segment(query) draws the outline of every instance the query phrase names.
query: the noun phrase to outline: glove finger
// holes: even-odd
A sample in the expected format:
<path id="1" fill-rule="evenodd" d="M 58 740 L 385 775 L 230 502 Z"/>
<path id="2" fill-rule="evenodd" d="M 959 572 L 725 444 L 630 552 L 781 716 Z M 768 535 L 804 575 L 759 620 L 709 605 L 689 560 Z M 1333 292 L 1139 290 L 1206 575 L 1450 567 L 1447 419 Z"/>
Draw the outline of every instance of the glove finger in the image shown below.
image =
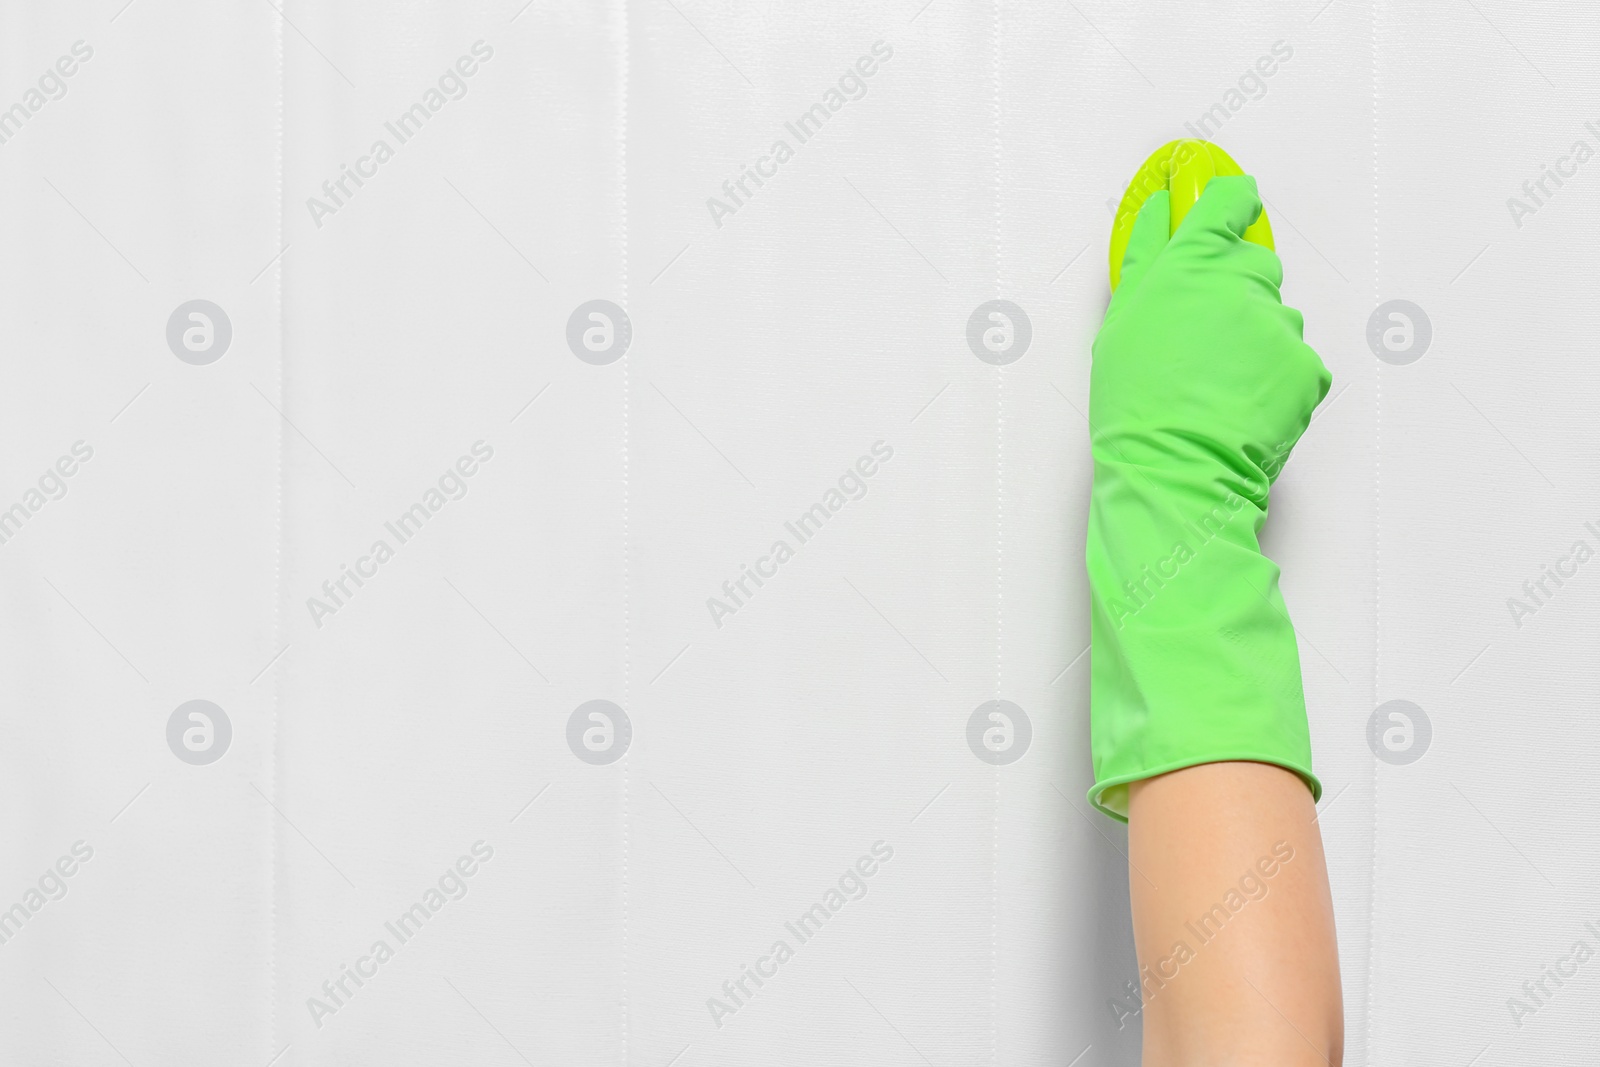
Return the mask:
<path id="1" fill-rule="evenodd" d="M 1241 239 L 1246 229 L 1261 215 L 1262 205 L 1254 178 L 1249 176 L 1218 176 L 1210 180 L 1174 236 L 1178 240 L 1191 239 L 1203 233 L 1227 234 Z"/>
<path id="2" fill-rule="evenodd" d="M 1273 250 L 1245 241 L 1240 241 L 1232 253 L 1239 269 L 1259 276 L 1266 280 L 1276 292 L 1281 288 L 1283 280 L 1283 268 L 1281 259 Z"/>
<path id="3" fill-rule="evenodd" d="M 1141 207 L 1134 224 L 1123 258 L 1118 292 L 1132 291 L 1166 244 L 1170 234 L 1170 196 L 1167 190 L 1161 189 L 1151 194 Z"/>
<path id="4" fill-rule="evenodd" d="M 1318 353 L 1307 344 L 1304 348 L 1311 366 L 1311 372 L 1314 376 L 1318 384 L 1318 393 L 1315 407 L 1320 405 L 1327 397 L 1331 388 L 1333 377 L 1330 371 Z"/>

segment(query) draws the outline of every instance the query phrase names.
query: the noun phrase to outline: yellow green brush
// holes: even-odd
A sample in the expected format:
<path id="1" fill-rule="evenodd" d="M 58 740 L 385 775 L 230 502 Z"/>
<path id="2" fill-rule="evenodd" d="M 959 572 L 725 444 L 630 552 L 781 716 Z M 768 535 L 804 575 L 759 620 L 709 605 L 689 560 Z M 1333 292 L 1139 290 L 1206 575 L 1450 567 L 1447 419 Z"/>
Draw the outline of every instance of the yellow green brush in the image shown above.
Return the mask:
<path id="1" fill-rule="evenodd" d="M 1167 189 L 1170 195 L 1171 233 L 1175 232 L 1212 177 L 1244 175 L 1242 168 L 1221 148 L 1209 142 L 1186 139 L 1168 142 L 1146 159 L 1127 188 L 1115 215 L 1109 250 L 1111 288 L 1115 289 L 1120 281 L 1122 261 L 1138 212 L 1150 195 L 1158 190 Z M 1269 220 L 1264 209 L 1258 220 L 1246 229 L 1243 239 L 1270 249 L 1275 248 Z"/>

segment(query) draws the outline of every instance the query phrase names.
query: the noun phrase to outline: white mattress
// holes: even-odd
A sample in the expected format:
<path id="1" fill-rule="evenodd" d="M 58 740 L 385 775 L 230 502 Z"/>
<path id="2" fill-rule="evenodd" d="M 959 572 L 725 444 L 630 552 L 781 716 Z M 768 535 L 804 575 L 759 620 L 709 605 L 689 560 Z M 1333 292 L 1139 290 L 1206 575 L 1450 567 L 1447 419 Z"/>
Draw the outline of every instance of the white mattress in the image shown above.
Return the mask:
<path id="1" fill-rule="evenodd" d="M 1088 809 L 1086 601 L 1083 571 L 1088 347 L 1107 297 L 1103 247 L 1122 184 L 1149 150 L 1200 125 L 1259 177 L 1306 332 L 1335 375 L 1335 390 L 1281 478 L 1267 535 L 1300 636 L 1338 915 L 1353 1065 L 1577 1063 L 1594 1049 L 1596 639 L 1600 568 L 1572 546 L 1600 547 L 1595 190 L 1600 117 L 1588 105 L 1597 18 L 1579 4 L 1281 4 L 560 2 L 0 5 L 0 190 L 9 208 L 0 246 L 0 509 L 16 506 L 0 550 L 0 857 L 0 1041 L 7 1063 L 164 1064 L 1136 1064 L 1123 829 Z M 1366 338 L 1375 308 L 1397 298 L 1423 309 L 1432 339 L 1380 360 Z M 1021 310 L 998 352 L 969 344 L 969 320 L 993 299 Z M 1430 726 L 1382 745 L 1392 699 L 1420 707 Z M 1020 708 L 996 755 L 980 740 L 994 700 Z"/>

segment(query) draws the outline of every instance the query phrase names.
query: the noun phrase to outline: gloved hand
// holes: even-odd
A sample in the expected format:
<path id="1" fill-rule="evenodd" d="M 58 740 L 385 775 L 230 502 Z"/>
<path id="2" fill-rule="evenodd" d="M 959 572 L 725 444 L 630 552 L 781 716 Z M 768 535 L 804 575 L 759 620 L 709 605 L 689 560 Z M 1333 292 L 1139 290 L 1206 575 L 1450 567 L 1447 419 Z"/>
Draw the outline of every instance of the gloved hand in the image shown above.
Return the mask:
<path id="1" fill-rule="evenodd" d="M 1278 586 L 1279 568 L 1261 554 L 1257 534 L 1266 517 L 1270 487 L 1331 384 L 1331 375 L 1302 337 L 1303 316 L 1280 303 L 1281 263 L 1275 252 L 1240 238 L 1262 209 L 1253 177 L 1214 177 L 1169 240 L 1169 193 L 1153 193 L 1139 212 L 1122 266 L 1122 276 L 1093 347 L 1090 410 L 1094 470 L 1086 553 L 1092 604 L 1091 715 L 1095 807 L 1125 821 L 1128 782 L 1208 761 L 1253 760 L 1281 765 L 1301 775 L 1316 796 L 1296 639 Z"/>

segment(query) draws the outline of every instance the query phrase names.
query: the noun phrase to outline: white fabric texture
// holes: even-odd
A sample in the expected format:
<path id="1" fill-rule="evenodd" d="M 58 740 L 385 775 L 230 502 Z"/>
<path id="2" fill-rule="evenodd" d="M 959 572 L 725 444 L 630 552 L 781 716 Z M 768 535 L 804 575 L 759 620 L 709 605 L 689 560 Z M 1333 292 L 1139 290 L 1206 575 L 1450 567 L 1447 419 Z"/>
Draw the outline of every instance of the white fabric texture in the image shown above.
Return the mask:
<path id="1" fill-rule="evenodd" d="M 1137 1064 L 1139 1047 L 1122 828 L 1088 809 L 1087 606 L 1083 568 L 1089 347 L 1106 302 L 1110 211 L 1140 161 L 1164 141 L 1201 132 L 1259 177 L 1285 264 L 1285 290 L 1336 382 L 1279 483 L 1267 534 L 1300 640 L 1344 964 L 1350 1065 L 1578 1063 L 1592 1057 L 1600 913 L 1586 887 L 1595 879 L 1597 437 L 1595 115 L 1587 101 L 1597 16 L 1583 5 L 1332 0 L 1185 4 L 667 0 L 0 3 L 0 271 L 0 406 L 0 737 L 0 1058 L 9 1063 L 133 1064 Z"/>

